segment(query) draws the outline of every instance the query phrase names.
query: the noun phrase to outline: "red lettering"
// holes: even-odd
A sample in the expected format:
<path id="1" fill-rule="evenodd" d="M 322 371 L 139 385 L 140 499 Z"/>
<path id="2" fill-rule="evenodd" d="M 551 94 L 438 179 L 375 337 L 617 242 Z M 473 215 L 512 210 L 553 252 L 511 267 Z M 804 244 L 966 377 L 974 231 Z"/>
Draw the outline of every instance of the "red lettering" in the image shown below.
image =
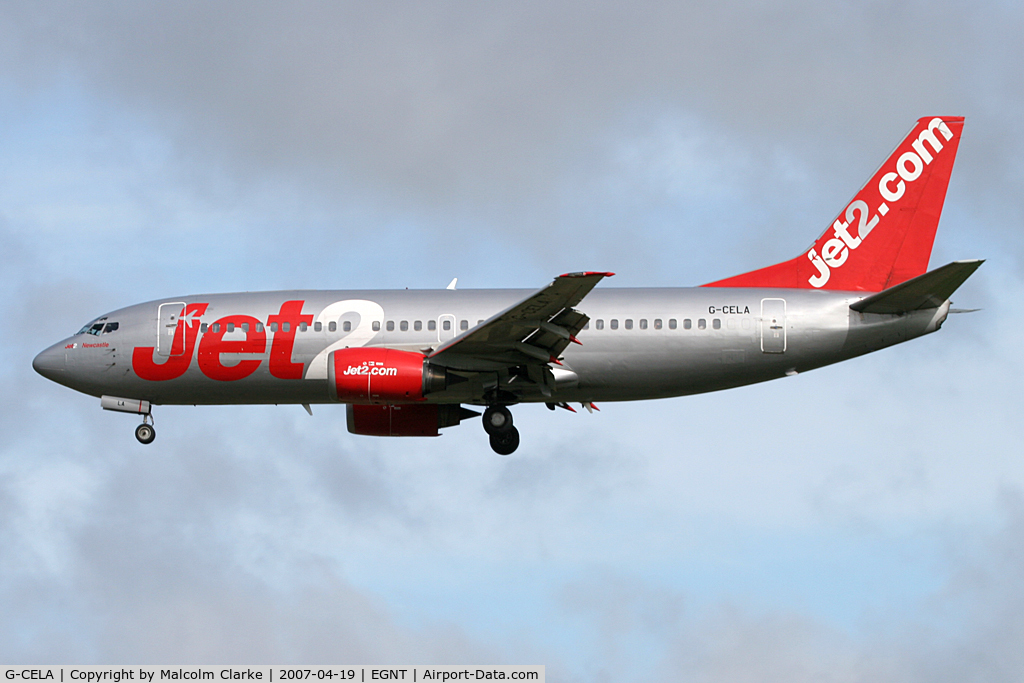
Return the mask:
<path id="1" fill-rule="evenodd" d="M 221 353 L 246 353 L 263 354 L 266 349 L 266 333 L 257 329 L 258 319 L 243 315 L 234 315 L 221 318 L 213 324 L 219 326 L 217 332 L 209 331 L 203 335 L 198 348 L 198 364 L 202 373 L 214 380 L 225 381 L 239 380 L 252 374 L 260 366 L 261 360 L 240 360 L 234 365 L 224 365 L 221 360 Z M 246 340 L 224 340 L 223 336 L 227 331 L 229 322 L 240 328 L 246 323 L 249 330 L 245 332 Z"/>
<path id="2" fill-rule="evenodd" d="M 278 329 L 274 333 L 269 362 L 269 370 L 272 376 L 281 379 L 302 379 L 304 364 L 291 362 L 295 335 L 300 323 L 312 323 L 314 315 L 301 315 L 303 300 L 283 302 L 279 314 L 268 316 L 268 324 L 272 325 L 277 323 Z"/>
<path id="3" fill-rule="evenodd" d="M 184 374 L 189 367 L 199 328 L 198 318 L 203 315 L 208 307 L 208 303 L 188 304 L 178 323 L 172 343 L 172 354 L 162 363 L 153 362 L 155 347 L 135 347 L 132 356 L 132 366 L 138 376 L 144 380 L 161 381 L 177 378 Z"/>

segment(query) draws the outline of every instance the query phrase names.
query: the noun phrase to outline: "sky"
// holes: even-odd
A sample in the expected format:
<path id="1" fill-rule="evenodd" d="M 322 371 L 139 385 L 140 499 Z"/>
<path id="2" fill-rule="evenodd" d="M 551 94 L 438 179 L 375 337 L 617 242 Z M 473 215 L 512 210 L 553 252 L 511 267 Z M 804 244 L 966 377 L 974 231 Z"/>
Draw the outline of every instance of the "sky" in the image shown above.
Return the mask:
<path id="1" fill-rule="evenodd" d="M 1023 7 L 1009 2 L 968 2 L 468 3 L 14 2 L 0 4 L 0 292 L 0 545 L 0 663 L 544 664 L 554 681 L 1017 681 L 1024 677 L 1024 474 L 1019 303 L 1024 295 Z M 951 316 L 938 334 L 797 377 L 714 394 L 650 402 L 605 405 L 594 415 L 517 407 L 522 447 L 507 459 L 492 454 L 480 426 L 469 423 L 436 439 L 377 439 L 347 434 L 341 407 L 158 407 L 156 443 L 141 448 L 131 419 L 33 373 L 31 357 L 106 311 L 148 300 L 194 293 L 292 288 L 440 288 L 458 276 L 460 288 L 539 288 L 561 271 L 615 271 L 600 287 L 692 286 L 791 258 L 818 236 L 917 119 L 937 114 L 967 117 L 931 265 L 969 257 L 988 260 L 954 296 L 954 305 L 982 311 Z"/>

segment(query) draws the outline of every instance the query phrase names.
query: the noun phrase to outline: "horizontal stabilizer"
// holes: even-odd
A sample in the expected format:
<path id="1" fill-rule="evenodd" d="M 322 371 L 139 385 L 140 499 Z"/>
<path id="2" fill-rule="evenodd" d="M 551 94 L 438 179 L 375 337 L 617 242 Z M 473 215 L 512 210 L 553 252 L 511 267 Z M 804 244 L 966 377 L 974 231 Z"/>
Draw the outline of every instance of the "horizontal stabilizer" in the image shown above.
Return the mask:
<path id="1" fill-rule="evenodd" d="M 981 260 L 965 260 L 951 263 L 901 283 L 895 286 L 853 303 L 850 308 L 857 311 L 866 313 L 893 314 L 938 307 L 945 303 L 953 293 L 985 261 Z"/>

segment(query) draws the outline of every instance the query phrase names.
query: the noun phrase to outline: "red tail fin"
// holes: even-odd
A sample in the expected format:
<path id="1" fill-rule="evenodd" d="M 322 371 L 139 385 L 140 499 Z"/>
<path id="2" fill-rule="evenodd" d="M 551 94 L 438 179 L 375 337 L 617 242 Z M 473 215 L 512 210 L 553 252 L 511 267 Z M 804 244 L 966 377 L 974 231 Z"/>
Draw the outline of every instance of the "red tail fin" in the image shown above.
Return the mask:
<path id="1" fill-rule="evenodd" d="M 771 287 L 839 290 L 880 291 L 926 272 L 940 215 L 963 127 L 964 117 L 925 117 L 920 120 L 885 162 L 808 251 L 791 260 L 705 285 L 709 287 Z"/>

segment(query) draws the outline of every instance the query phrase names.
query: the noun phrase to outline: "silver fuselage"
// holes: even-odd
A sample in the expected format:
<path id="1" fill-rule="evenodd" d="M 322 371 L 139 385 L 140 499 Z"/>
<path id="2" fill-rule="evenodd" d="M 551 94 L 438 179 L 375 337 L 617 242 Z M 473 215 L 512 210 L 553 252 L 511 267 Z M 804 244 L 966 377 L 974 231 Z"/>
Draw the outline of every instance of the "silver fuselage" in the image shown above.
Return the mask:
<path id="1" fill-rule="evenodd" d="M 51 379 L 86 394 L 130 397 L 158 404 L 234 404 L 331 403 L 328 378 L 318 371 L 325 349 L 351 346 L 386 347 L 426 353 L 529 295 L 531 290 L 476 290 L 360 291 L 290 291 L 183 296 L 131 306 L 104 315 L 105 322 L 117 322 L 116 331 L 73 335 L 44 351 L 36 360 L 36 369 Z M 949 301 L 937 308 L 891 315 L 857 313 L 849 307 L 865 293 L 786 289 L 701 288 L 595 288 L 580 308 L 591 320 L 578 336 L 581 345 L 571 344 L 562 355 L 553 395 L 522 390 L 517 396 L 520 401 L 590 402 L 652 399 L 714 391 L 774 379 L 841 361 L 935 331 L 947 317 Z M 243 362 L 253 369 L 240 379 L 216 379 L 203 370 L 197 356 L 215 322 L 236 315 L 259 321 L 263 351 L 219 354 L 215 362 L 229 368 Z M 269 322 L 287 302 L 301 301 L 301 313 L 315 321 L 292 329 L 288 362 L 302 369 L 300 377 L 283 378 L 272 373 L 270 361 L 278 331 Z M 159 340 L 162 304 L 207 304 L 202 316 L 186 323 L 197 326 L 192 343 L 174 348 Z M 479 378 L 427 396 L 427 402 L 483 404 L 487 368 L 463 368 Z M 155 364 L 171 360 L 186 368 L 179 376 L 161 380 L 143 379 L 133 367 L 133 356 L 151 354 Z M 222 333 L 224 341 L 254 339 L 255 329 Z"/>

